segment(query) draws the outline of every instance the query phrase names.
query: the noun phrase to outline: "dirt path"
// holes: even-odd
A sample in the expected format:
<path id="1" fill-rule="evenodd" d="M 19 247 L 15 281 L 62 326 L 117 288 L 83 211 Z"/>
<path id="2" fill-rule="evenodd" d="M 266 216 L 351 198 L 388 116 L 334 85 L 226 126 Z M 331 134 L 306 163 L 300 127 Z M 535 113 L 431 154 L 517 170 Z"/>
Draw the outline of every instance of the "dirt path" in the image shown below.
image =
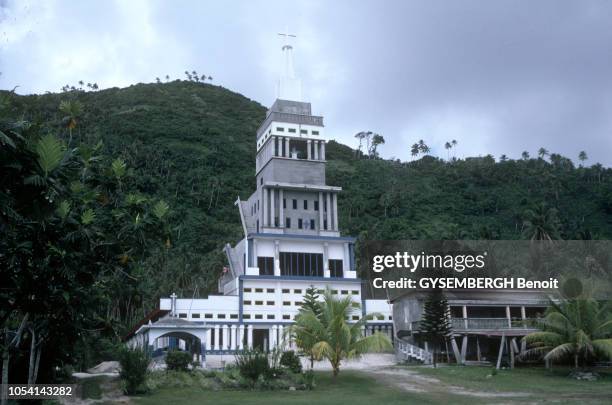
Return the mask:
<path id="1" fill-rule="evenodd" d="M 423 375 L 417 371 L 404 368 L 394 367 L 387 367 L 383 368 L 371 369 L 365 372 L 381 382 L 401 389 L 409 392 L 422 393 L 442 393 L 484 398 L 522 398 L 531 396 L 531 393 L 519 392 L 491 392 L 471 390 L 465 388 L 444 383 L 437 378 Z"/>

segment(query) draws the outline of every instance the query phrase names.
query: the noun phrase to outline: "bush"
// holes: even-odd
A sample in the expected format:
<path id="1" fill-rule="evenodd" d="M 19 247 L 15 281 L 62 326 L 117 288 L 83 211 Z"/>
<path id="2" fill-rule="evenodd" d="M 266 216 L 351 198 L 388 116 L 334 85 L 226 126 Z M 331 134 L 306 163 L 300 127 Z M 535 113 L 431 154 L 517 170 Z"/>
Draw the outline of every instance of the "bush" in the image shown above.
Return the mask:
<path id="1" fill-rule="evenodd" d="M 124 389 L 125 393 L 130 395 L 144 391 L 144 384 L 146 380 L 147 371 L 150 359 L 148 355 L 145 351 L 138 348 L 133 349 L 125 348 L 119 352 L 119 361 L 121 366 L 120 377 L 124 385 Z"/>
<path id="2" fill-rule="evenodd" d="M 271 369 L 269 364 L 267 355 L 266 354 L 256 350 L 246 350 L 234 356 L 236 357 L 236 365 L 239 369 L 240 375 L 254 382 L 258 380 L 260 376 L 265 379 L 269 377 L 271 373 Z"/>
<path id="3" fill-rule="evenodd" d="M 295 353 L 296 352 L 289 350 L 291 351 L 285 351 L 282 355 L 280 361 L 280 365 L 287 368 L 294 373 L 301 373 L 302 369 L 302 365 L 300 359 Z"/>
<path id="4" fill-rule="evenodd" d="M 167 353 L 165 360 L 166 364 L 168 370 L 179 371 L 187 371 L 189 365 L 192 361 L 192 356 L 190 353 L 177 350 L 172 350 Z"/>

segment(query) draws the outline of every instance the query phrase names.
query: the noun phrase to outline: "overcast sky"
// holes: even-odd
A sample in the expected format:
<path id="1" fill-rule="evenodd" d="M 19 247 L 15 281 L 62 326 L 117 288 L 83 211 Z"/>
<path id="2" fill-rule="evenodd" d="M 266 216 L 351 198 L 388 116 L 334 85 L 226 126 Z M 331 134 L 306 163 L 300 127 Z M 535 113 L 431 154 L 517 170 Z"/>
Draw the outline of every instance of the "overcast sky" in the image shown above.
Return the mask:
<path id="1" fill-rule="evenodd" d="M 40 93 L 79 81 L 97 82 L 102 88 L 154 81 L 155 77 L 183 78 L 186 68 L 213 76 L 214 82 L 268 106 L 273 102 L 281 58 L 279 33 L 287 27 L 298 36 L 294 44 L 297 73 L 302 79 L 305 98 L 313 104 L 314 113 L 324 115 L 328 137 L 355 146 L 354 133 L 368 129 L 384 135 L 383 156 L 410 159 L 410 145 L 422 138 L 440 157 L 446 157 L 444 142 L 457 139 L 457 156 L 502 155 L 518 158 L 524 149 L 536 156 L 539 146 L 575 159 L 581 149 L 587 151 L 590 163 L 600 162 L 612 167 L 612 1 L 563 0 L 463 1 L 251 1 L 54 1 L 0 0 L 0 89 L 10 89 L 19 84 L 18 93 Z"/>

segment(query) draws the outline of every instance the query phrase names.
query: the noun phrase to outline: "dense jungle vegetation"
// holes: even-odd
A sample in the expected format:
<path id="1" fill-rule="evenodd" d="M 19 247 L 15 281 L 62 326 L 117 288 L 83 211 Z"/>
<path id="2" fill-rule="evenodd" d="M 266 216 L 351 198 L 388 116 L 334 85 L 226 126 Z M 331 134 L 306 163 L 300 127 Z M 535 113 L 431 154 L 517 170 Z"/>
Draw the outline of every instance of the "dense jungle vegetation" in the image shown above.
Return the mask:
<path id="1" fill-rule="evenodd" d="M 0 187 L 1 221 L 0 262 L 3 266 L 2 328 L 26 333 L 39 308 L 29 301 L 38 288 L 35 277 L 24 283 L 25 272 L 79 269 L 79 274 L 68 275 L 60 287 L 53 285 L 55 278 L 47 279 L 45 287 L 59 304 L 78 308 L 52 319 L 64 325 L 80 318 L 79 331 L 68 330 L 47 341 L 83 347 L 81 352 L 65 349 L 60 355 L 43 350 L 43 362 L 86 365 L 104 358 L 105 351 L 156 305 L 159 297 L 175 292 L 181 296 L 205 296 L 216 289 L 216 280 L 226 262 L 221 249 L 227 242 L 236 243 L 242 232 L 234 202 L 237 196 L 246 199 L 255 188 L 255 134 L 267 108 L 241 95 L 208 83 L 178 80 L 166 83 L 143 84 L 95 91 L 68 89 L 64 92 L 22 96 L 2 91 L 2 136 L 0 140 Z M 612 170 L 582 159 L 578 167 L 568 158 L 541 150 L 537 158 L 478 157 L 462 159 L 441 159 L 428 154 L 408 162 L 381 159 L 332 141 L 328 145 L 327 183 L 344 187 L 339 200 L 341 232 L 368 239 L 610 239 L 612 235 Z M 45 169 L 40 158 L 41 151 L 48 155 L 51 148 L 59 162 Z M 55 310 L 51 304 L 40 316 L 47 319 Z M 85 318 L 77 309 L 86 303 L 90 311 Z M 48 336 L 52 324 L 46 323 L 40 337 Z M 15 262 L 10 252 L 24 254 L 22 261 Z M 15 357 L 27 364 L 28 350 Z M 80 287 L 73 300 L 73 281 Z M 23 322 L 24 311 L 30 311 L 30 319 Z M 542 145 L 554 150 L 555 145 Z"/>

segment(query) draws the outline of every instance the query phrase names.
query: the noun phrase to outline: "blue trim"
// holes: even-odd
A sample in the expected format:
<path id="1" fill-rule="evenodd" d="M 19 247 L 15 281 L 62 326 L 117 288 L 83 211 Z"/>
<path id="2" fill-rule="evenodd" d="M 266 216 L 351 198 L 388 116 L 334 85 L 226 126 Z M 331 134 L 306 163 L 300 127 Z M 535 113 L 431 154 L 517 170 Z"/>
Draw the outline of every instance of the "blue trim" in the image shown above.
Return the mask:
<path id="1" fill-rule="evenodd" d="M 340 282 L 344 282 L 361 283 L 361 278 L 347 278 L 325 277 L 319 277 L 297 276 L 287 276 L 257 275 L 240 275 L 239 278 L 241 280 L 262 280 L 303 281 L 317 281 Z"/>
<path id="2" fill-rule="evenodd" d="M 263 233 L 251 233 L 246 237 L 250 238 L 254 237 L 259 238 L 284 239 L 295 239 L 318 240 L 341 241 L 355 242 L 357 238 L 353 237 L 346 237 L 338 236 L 340 237 L 328 236 L 290 234 Z"/>

